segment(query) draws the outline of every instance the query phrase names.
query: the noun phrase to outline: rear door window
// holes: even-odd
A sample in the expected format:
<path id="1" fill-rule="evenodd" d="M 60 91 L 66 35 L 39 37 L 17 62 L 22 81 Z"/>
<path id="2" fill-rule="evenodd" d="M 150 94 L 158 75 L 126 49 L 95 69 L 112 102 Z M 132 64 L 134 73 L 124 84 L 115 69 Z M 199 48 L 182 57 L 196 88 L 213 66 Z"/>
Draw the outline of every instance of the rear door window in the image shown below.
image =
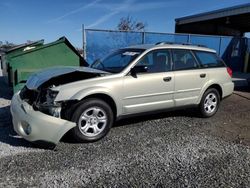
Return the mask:
<path id="1" fill-rule="evenodd" d="M 183 70 L 194 69 L 199 68 L 199 66 L 190 50 L 177 49 L 173 49 L 172 51 L 174 66 L 174 70 Z"/>
<path id="2" fill-rule="evenodd" d="M 195 54 L 202 67 L 206 67 L 204 68 L 211 67 L 223 67 L 225 66 L 223 62 L 215 53 L 199 51 L 194 51 Z"/>

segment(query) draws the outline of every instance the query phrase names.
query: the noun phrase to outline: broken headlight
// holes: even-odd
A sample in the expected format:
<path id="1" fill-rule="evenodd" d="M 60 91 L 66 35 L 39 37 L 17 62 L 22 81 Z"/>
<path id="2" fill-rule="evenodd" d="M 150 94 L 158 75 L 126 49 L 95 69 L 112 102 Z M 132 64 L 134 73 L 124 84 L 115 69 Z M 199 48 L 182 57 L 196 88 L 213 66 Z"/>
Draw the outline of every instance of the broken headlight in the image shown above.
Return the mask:
<path id="1" fill-rule="evenodd" d="M 54 101 L 58 93 L 58 91 L 54 91 L 49 89 L 47 89 L 40 91 L 40 92 L 37 103 L 40 105 L 50 105 L 54 104 Z"/>
<path id="2" fill-rule="evenodd" d="M 52 116 L 60 118 L 61 116 L 61 106 L 53 106 L 49 108 L 49 112 Z"/>
<path id="3" fill-rule="evenodd" d="M 55 91 L 50 89 L 46 89 L 42 91 L 41 90 L 38 101 L 36 105 L 37 109 L 46 114 L 51 115 L 55 117 L 60 117 L 61 109 L 61 104 L 57 102 L 55 102 L 55 99 L 58 94 L 58 91 Z"/>
<path id="4" fill-rule="evenodd" d="M 61 105 L 55 102 L 54 101 L 57 95 L 58 95 L 58 91 L 56 91 L 48 89 L 47 91 L 46 98 L 47 104 L 54 104 L 50 106 L 49 107 L 49 112 L 52 116 L 60 118 L 61 109 Z"/>
<path id="5" fill-rule="evenodd" d="M 56 91 L 48 89 L 46 95 L 46 103 L 49 104 L 53 104 L 55 99 L 58 94 L 58 91 Z"/>

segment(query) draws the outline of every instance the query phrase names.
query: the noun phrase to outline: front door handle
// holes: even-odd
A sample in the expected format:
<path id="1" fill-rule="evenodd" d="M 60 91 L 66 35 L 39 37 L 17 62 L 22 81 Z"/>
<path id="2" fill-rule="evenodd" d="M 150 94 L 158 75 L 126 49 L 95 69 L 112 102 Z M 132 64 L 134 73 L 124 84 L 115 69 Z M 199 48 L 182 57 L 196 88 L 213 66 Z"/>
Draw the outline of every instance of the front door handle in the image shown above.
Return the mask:
<path id="1" fill-rule="evenodd" d="M 165 77 L 164 76 L 163 81 L 167 82 L 171 81 L 172 77 Z"/>
<path id="2" fill-rule="evenodd" d="M 202 78 L 205 78 L 206 76 L 206 74 L 204 73 L 202 74 L 200 74 L 201 79 Z"/>

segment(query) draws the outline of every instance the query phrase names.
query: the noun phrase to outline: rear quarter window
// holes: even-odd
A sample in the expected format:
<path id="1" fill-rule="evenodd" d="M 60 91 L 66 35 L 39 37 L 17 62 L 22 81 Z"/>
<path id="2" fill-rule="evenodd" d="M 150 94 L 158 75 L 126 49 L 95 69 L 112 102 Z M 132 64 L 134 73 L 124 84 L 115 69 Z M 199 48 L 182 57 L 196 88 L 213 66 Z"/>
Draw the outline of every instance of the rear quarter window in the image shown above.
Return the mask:
<path id="1" fill-rule="evenodd" d="M 196 57 L 200 63 L 202 67 L 206 68 L 213 67 L 225 67 L 224 63 L 215 53 L 199 51 L 194 51 L 194 53 Z"/>

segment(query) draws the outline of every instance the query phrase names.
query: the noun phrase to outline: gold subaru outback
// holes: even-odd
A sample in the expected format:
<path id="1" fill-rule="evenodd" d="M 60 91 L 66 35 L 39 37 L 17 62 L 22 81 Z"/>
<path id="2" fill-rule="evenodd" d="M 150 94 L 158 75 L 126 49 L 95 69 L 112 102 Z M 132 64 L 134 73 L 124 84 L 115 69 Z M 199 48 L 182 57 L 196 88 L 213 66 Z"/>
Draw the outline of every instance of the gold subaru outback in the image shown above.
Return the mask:
<path id="1" fill-rule="evenodd" d="M 25 87 L 19 92 L 14 95 L 11 104 L 11 109 L 15 131 L 25 139 L 34 142 L 45 142 L 48 144 L 55 145 L 59 142 L 63 135 L 70 131 L 76 140 L 80 142 L 89 142 L 98 140 L 106 135 L 116 120 L 136 114 L 149 113 L 170 109 L 195 106 L 199 109 L 202 116 L 207 117 L 213 116 L 216 112 L 222 99 L 232 94 L 234 86 L 231 80 L 232 72 L 216 54 L 214 50 L 198 46 L 160 43 L 155 45 L 141 45 L 120 49 L 101 59 L 96 60 L 90 67 L 58 67 L 52 68 L 33 74 L 28 80 Z"/>

